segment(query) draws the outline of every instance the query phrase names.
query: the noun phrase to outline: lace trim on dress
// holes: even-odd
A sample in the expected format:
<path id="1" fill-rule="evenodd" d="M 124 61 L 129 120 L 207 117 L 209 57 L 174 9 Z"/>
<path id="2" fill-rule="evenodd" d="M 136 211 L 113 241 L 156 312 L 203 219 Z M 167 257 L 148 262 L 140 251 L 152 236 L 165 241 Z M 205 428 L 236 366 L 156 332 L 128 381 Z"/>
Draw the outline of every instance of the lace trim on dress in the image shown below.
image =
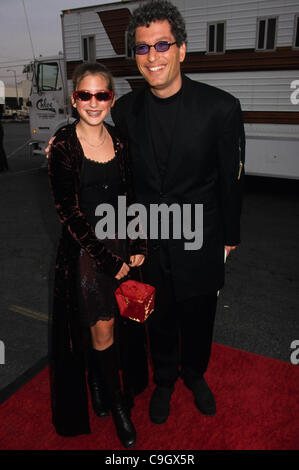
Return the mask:
<path id="1" fill-rule="evenodd" d="M 115 153 L 114 156 L 108 160 L 106 161 L 98 161 L 91 158 L 89 158 L 84 155 L 84 158 L 87 160 L 91 161 L 95 163 L 104 164 L 106 164 L 112 161 L 116 158 L 117 155 Z"/>

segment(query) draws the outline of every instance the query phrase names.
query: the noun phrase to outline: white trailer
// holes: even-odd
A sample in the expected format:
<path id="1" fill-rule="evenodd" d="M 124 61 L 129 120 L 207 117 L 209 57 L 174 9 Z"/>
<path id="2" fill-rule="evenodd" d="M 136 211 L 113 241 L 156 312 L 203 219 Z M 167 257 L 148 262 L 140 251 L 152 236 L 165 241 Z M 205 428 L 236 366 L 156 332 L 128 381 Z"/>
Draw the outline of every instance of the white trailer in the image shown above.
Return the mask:
<path id="1" fill-rule="evenodd" d="M 191 78 L 224 89 L 240 99 L 243 112 L 246 136 L 246 174 L 299 179 L 299 0 L 190 0 L 172 0 L 181 12 L 186 22 L 188 38 L 187 55 L 182 67 L 183 72 Z M 35 139 L 41 140 L 41 148 L 58 127 L 72 119 L 69 97 L 72 91 L 71 78 L 75 66 L 83 61 L 100 61 L 109 67 L 115 77 L 117 97 L 144 83 L 138 71 L 132 53 L 127 46 L 126 29 L 132 11 L 145 0 L 125 1 L 62 11 L 61 15 L 64 58 L 40 60 L 36 63 L 35 84 L 31 98 L 31 113 Z M 51 85 L 45 79 L 47 71 L 52 77 Z"/>

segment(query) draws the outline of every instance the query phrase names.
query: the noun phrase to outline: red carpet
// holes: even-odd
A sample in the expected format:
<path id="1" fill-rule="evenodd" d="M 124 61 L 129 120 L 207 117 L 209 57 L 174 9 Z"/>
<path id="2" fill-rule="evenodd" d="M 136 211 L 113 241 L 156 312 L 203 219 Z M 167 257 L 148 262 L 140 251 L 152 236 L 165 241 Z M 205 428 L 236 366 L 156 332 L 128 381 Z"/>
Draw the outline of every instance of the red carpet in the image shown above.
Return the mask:
<path id="1" fill-rule="evenodd" d="M 293 450 L 299 450 L 298 404 L 299 374 L 298 366 L 223 346 L 214 344 L 209 369 L 206 378 L 215 395 L 218 410 L 214 417 L 205 417 L 194 407 L 192 393 L 178 380 L 171 404 L 171 413 L 167 423 L 160 425 L 151 424 L 148 417 L 148 407 L 153 384 L 142 394 L 137 397 L 132 417 L 138 433 L 137 444 L 132 450 Z M 92 434 L 69 438 L 57 436 L 51 423 L 49 409 L 50 405 L 48 373 L 47 368 L 0 406 L 0 450 L 123 450 L 115 434 L 111 418 L 99 419 L 91 412 L 91 420 Z"/>

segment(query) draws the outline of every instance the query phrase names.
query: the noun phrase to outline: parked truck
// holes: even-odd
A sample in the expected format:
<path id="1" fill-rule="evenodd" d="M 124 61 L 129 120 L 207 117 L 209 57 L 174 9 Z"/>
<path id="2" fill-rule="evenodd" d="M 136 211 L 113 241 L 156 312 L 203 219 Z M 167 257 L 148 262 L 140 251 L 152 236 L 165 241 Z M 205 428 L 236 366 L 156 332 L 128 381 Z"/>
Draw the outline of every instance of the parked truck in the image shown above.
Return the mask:
<path id="1" fill-rule="evenodd" d="M 22 105 L 18 108 L 14 108 L 14 109 L 7 107 L 9 106 L 4 106 L 4 110 L 2 118 L 5 119 L 9 120 L 20 121 L 27 120 L 29 117 L 29 111 L 27 106 Z"/>
<path id="2" fill-rule="evenodd" d="M 209 2 L 198 0 L 173 0 L 185 19 L 188 34 L 187 55 L 182 67 L 183 72 L 192 79 L 207 83 L 227 91 L 239 98 L 242 107 L 246 134 L 246 174 L 299 179 L 299 15 L 298 0 L 283 1 L 279 0 L 214 0 Z M 49 139 L 59 127 L 73 120 L 70 99 L 72 88 L 71 76 L 76 66 L 84 61 L 99 61 L 107 66 L 115 77 L 116 93 L 118 97 L 145 83 L 136 66 L 132 52 L 128 46 L 126 30 L 132 11 L 145 0 L 127 1 L 61 11 L 63 53 L 55 57 L 37 59 L 34 64 L 32 91 L 29 101 L 31 133 L 35 151 L 43 152 Z"/>

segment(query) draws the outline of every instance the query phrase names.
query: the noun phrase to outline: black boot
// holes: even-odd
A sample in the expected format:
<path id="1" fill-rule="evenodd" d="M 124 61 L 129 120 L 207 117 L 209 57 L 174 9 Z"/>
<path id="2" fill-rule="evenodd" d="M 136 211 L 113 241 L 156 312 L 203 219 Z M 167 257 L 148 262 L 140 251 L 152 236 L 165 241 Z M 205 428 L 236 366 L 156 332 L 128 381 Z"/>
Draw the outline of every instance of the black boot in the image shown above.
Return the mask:
<path id="1" fill-rule="evenodd" d="M 109 412 L 110 408 L 109 403 L 107 391 L 106 391 L 100 369 L 97 365 L 97 350 L 92 349 L 89 356 L 88 373 L 88 382 L 90 390 L 93 409 L 96 415 L 100 418 L 109 416 Z"/>
<path id="2" fill-rule="evenodd" d="M 117 434 L 120 440 L 124 447 L 128 448 L 133 446 L 136 442 L 136 431 L 132 422 L 130 418 L 130 413 L 127 407 L 124 402 L 124 398 L 120 389 L 111 397 L 111 412 L 115 425 Z"/>
<path id="3" fill-rule="evenodd" d="M 117 434 L 123 446 L 127 448 L 133 446 L 136 442 L 136 431 L 130 418 L 130 414 L 128 409 L 124 402 L 124 398 L 121 391 L 120 380 L 117 364 L 117 360 L 115 352 L 115 347 L 113 343 L 110 347 L 103 351 L 96 351 L 99 359 L 98 363 L 104 380 L 106 389 L 108 393 L 112 416 L 115 424 Z"/>

